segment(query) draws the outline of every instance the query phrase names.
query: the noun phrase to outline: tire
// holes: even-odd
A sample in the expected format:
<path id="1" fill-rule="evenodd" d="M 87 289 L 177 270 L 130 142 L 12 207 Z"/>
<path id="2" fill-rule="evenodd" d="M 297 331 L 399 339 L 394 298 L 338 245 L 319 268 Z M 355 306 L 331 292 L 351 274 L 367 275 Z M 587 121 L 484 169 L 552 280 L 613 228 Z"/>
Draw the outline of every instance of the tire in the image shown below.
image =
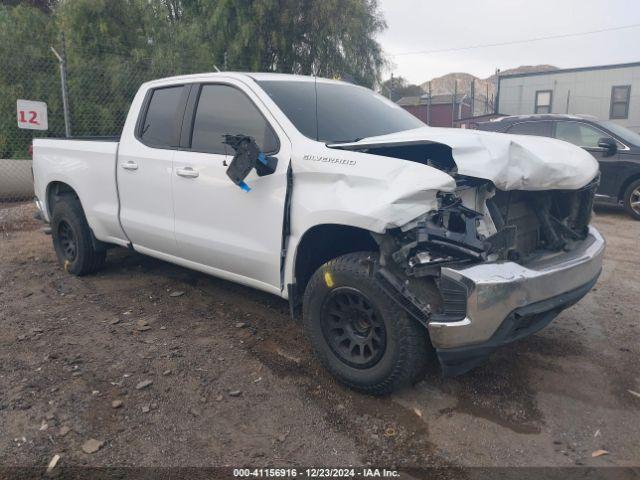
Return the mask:
<path id="1" fill-rule="evenodd" d="M 421 378 L 426 368 L 430 347 L 426 328 L 410 317 L 385 293 L 371 274 L 369 267 L 378 255 L 369 251 L 343 255 L 324 264 L 314 273 L 305 291 L 303 302 L 303 328 L 323 366 L 342 383 L 355 390 L 372 395 L 383 395 L 409 385 Z"/>
<path id="2" fill-rule="evenodd" d="M 640 179 L 634 181 L 629 185 L 625 191 L 623 200 L 625 209 L 630 216 L 636 220 L 640 220 Z"/>
<path id="3" fill-rule="evenodd" d="M 82 276 L 96 271 L 104 265 L 106 255 L 106 251 L 97 251 L 94 246 L 93 236 L 79 201 L 71 195 L 64 195 L 54 204 L 51 225 L 53 245 L 59 262 L 67 272 L 78 276 Z"/>

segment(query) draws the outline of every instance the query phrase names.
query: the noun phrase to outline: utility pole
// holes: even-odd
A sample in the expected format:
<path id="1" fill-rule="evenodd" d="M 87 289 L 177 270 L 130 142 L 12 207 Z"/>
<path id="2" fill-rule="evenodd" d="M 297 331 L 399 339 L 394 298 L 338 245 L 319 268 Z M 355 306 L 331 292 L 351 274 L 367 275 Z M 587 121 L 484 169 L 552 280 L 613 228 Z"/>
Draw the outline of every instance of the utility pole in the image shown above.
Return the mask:
<path id="1" fill-rule="evenodd" d="M 430 125 L 430 121 L 431 121 L 430 117 L 431 109 L 432 96 L 431 81 L 429 81 L 428 84 L 428 89 L 427 110 L 427 125 Z"/>
<path id="2" fill-rule="evenodd" d="M 454 125 L 454 122 L 456 118 L 456 110 L 457 90 L 457 79 L 455 79 L 454 82 L 454 92 L 452 98 L 452 114 L 451 127 L 455 126 Z"/>
<path id="3" fill-rule="evenodd" d="M 486 82 L 485 87 L 486 85 L 486 90 L 484 106 L 484 113 L 487 114 L 489 113 L 489 82 Z"/>
<path id="4" fill-rule="evenodd" d="M 393 101 L 392 96 L 393 87 L 394 81 L 394 76 L 392 72 L 391 74 L 390 81 L 390 85 L 388 89 L 388 98 Z"/>
<path id="5" fill-rule="evenodd" d="M 472 117 L 475 116 L 475 78 L 472 78 L 471 89 L 470 93 L 471 97 L 471 112 L 470 116 Z"/>
<path id="6" fill-rule="evenodd" d="M 496 90 L 494 108 L 494 113 L 496 114 L 498 113 L 500 96 L 500 69 L 496 68 L 495 74 L 496 78 Z"/>
<path id="7" fill-rule="evenodd" d="M 458 114 L 457 115 L 457 119 L 461 119 L 463 118 L 463 114 L 462 109 L 465 103 L 465 101 L 468 97 L 466 93 L 461 93 L 461 98 L 457 105 Z"/>
<path id="8" fill-rule="evenodd" d="M 50 48 L 59 61 L 63 107 L 63 111 L 65 126 L 65 137 L 71 137 L 70 117 L 68 93 L 68 88 L 66 70 L 66 50 L 64 32 L 61 32 L 60 36 L 61 40 L 61 46 L 62 56 L 57 52 L 53 46 Z"/>

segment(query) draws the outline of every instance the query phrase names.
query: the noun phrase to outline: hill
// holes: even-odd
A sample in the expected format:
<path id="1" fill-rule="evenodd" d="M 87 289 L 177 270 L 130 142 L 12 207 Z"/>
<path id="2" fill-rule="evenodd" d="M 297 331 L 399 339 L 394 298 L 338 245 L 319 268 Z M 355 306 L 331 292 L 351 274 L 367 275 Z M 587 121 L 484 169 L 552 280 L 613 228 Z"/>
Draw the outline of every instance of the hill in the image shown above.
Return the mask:
<path id="1" fill-rule="evenodd" d="M 476 97 L 485 97 L 488 91 L 489 98 L 495 95 L 496 83 L 496 76 L 495 74 L 483 79 L 468 73 L 460 72 L 453 72 L 440 77 L 434 78 L 419 85 L 425 92 L 429 92 L 429 83 L 431 83 L 431 91 L 432 95 L 452 94 L 455 88 L 458 93 L 469 93 L 471 89 L 471 82 L 475 80 L 475 87 Z M 555 66 L 543 64 L 544 65 L 527 65 L 509 69 L 500 72 L 500 75 L 524 73 L 558 70 Z M 457 89 L 455 86 L 457 81 Z"/>

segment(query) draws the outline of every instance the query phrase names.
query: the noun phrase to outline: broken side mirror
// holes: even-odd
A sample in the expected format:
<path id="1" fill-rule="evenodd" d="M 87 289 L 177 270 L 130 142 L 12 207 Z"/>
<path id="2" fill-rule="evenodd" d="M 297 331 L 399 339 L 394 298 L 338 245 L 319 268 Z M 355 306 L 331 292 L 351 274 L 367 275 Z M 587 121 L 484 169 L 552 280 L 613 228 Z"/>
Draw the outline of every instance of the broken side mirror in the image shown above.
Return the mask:
<path id="1" fill-rule="evenodd" d="M 603 137 L 598 140 L 598 147 L 603 148 L 605 151 L 606 156 L 610 156 L 614 155 L 617 151 L 617 143 L 613 138 L 609 137 Z"/>
<path id="2" fill-rule="evenodd" d="M 259 148 L 255 141 L 252 137 L 244 135 L 225 135 L 224 142 L 230 146 L 235 150 L 235 154 L 226 172 L 231 180 L 242 189 L 248 192 L 251 188 L 244 181 L 252 169 L 256 169 L 257 176 L 263 176 L 271 174 L 275 172 L 277 165 L 277 158 L 265 155 Z"/>

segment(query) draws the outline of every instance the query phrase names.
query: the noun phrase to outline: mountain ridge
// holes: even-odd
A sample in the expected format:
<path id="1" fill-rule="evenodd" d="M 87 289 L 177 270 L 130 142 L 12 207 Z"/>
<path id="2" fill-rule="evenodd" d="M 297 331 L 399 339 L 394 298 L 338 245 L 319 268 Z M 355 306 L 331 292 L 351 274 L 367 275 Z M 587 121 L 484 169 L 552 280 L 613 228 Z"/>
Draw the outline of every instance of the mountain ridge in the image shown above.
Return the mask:
<path id="1" fill-rule="evenodd" d="M 486 78 L 480 78 L 465 72 L 452 72 L 445 75 L 434 78 L 419 85 L 425 92 L 429 92 L 429 83 L 431 83 L 431 95 L 453 94 L 454 90 L 460 93 L 469 93 L 471 89 L 471 83 L 475 80 L 475 89 L 476 97 L 486 97 L 491 98 L 495 95 L 497 75 L 494 74 Z M 558 67 L 546 64 L 538 65 L 523 65 L 518 67 L 505 70 L 500 72 L 500 75 L 551 71 L 558 70 Z"/>

